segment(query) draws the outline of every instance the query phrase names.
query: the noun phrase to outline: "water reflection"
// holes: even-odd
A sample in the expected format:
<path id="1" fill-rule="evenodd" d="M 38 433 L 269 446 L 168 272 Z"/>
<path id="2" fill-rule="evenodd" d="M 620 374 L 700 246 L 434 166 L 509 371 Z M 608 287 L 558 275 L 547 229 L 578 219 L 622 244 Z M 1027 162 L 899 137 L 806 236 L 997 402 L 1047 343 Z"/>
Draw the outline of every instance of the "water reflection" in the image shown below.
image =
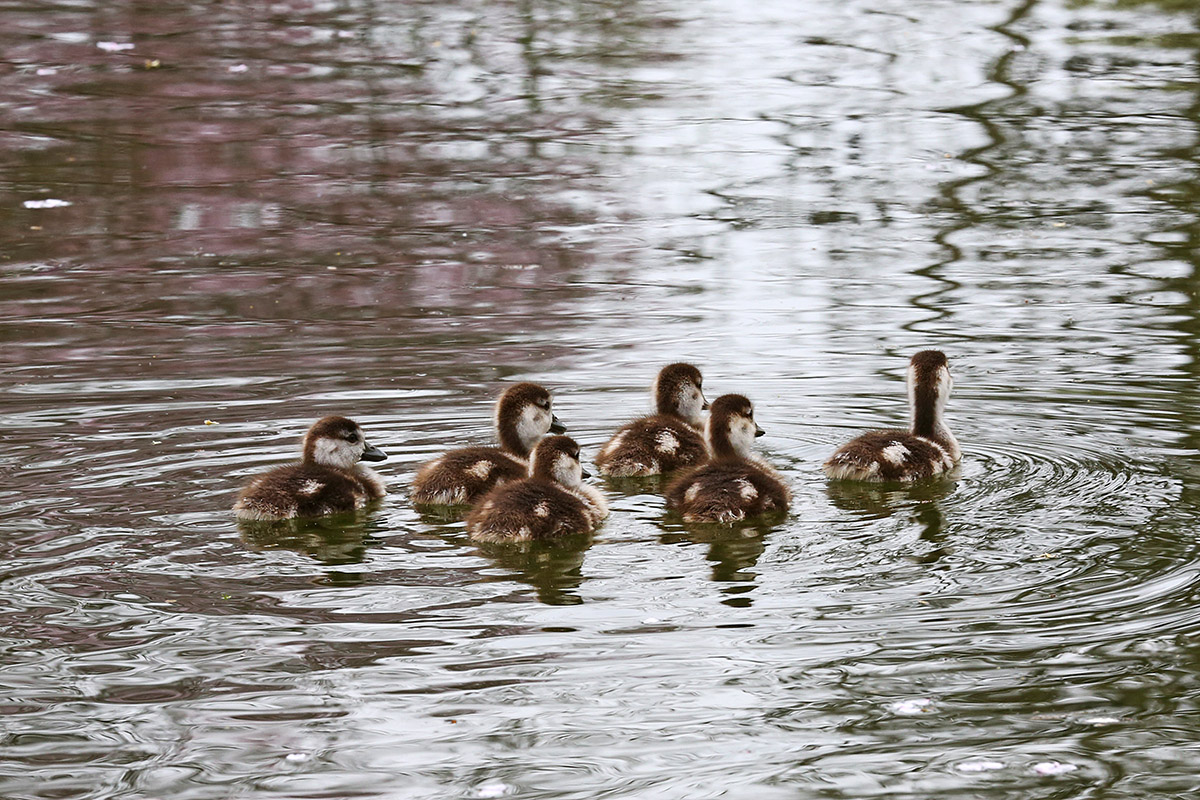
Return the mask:
<path id="1" fill-rule="evenodd" d="M 585 555 L 592 543 L 591 534 L 581 534 L 548 541 L 508 543 L 474 543 L 476 552 L 510 573 L 509 577 L 533 586 L 539 601 L 548 605 L 577 605 L 585 602 L 576 591 L 584 580 L 582 569 Z"/>
<path id="2" fill-rule="evenodd" d="M 721 587 L 720 592 L 727 597 L 721 601 L 725 606 L 748 608 L 753 605 L 752 593 L 760 574 L 754 569 L 766 548 L 769 535 L 780 528 L 787 515 L 786 511 L 763 516 L 741 523 L 683 523 L 672 513 L 660 525 L 663 530 L 658 539 L 661 544 L 690 546 L 701 545 L 706 546 L 705 559 L 710 565 L 709 580 L 724 584 L 736 584 Z"/>
<path id="3" fill-rule="evenodd" d="M 1196 704 L 1197 544 L 1200 356 L 1196 10 L 1173 3 L 1024 1 L 964 4 L 755 3 L 288 0 L 267 13 L 254 4 L 0 0 L 0 106 L 1 372 L 0 604 L 5 723 L 0 795 L 27 797 L 286 796 L 696 796 L 712 785 L 738 797 L 1021 797 L 1101 790 L 1113 800 L 1183 797 L 1195 789 L 1195 752 L 1185 713 Z M 521 378 L 552 384 L 572 431 L 589 451 L 645 404 L 647 364 L 701 362 L 712 383 L 753 396 L 781 435 L 763 444 L 797 489 L 796 514 L 764 528 L 694 528 L 665 523 L 657 487 L 613 485 L 615 510 L 596 542 L 496 550 L 470 544 L 457 521 L 421 517 L 403 498 L 415 466 L 464 441 L 484 441 L 497 382 Z M 294 446 L 294 433 L 324 413 L 347 413 L 381 434 L 394 491 L 364 524 L 233 534 L 227 507 L 240 481 Z M 827 485 L 818 466 L 838 441 L 905 412 L 897 362 L 930 345 L 951 353 L 958 385 L 948 412 L 967 452 L 956 484 L 897 489 Z"/>
<path id="4" fill-rule="evenodd" d="M 365 509 L 355 512 L 311 519 L 298 519 L 269 522 L 238 520 L 237 526 L 243 542 L 250 550 L 261 551 L 284 549 L 306 555 L 323 565 L 332 566 L 362 563 L 366 557 L 367 548 L 380 542 L 369 535 L 368 528 L 373 509 Z"/>

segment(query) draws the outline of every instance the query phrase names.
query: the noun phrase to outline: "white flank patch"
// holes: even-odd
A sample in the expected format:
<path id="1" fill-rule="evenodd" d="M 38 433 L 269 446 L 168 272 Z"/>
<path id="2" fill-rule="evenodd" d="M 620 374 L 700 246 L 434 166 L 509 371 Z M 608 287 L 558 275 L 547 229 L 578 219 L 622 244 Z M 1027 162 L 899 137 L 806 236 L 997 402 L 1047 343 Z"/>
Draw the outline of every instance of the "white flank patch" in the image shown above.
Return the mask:
<path id="1" fill-rule="evenodd" d="M 823 466 L 824 472 L 829 478 L 837 480 L 874 480 L 879 470 L 879 463 L 874 461 L 865 467 L 855 463 L 849 463 L 848 457 L 839 457 L 835 456 Z"/>
<path id="2" fill-rule="evenodd" d="M 550 511 L 548 503 L 545 501 L 541 501 L 534 509 L 534 515 L 540 518 L 545 518 L 549 516 Z"/>
<path id="3" fill-rule="evenodd" d="M 305 482 L 298 490 L 299 494 L 306 496 L 310 496 L 314 495 L 323 489 L 325 484 L 319 481 L 310 479 Z"/>
<path id="4" fill-rule="evenodd" d="M 480 460 L 464 471 L 476 477 L 481 480 L 486 480 L 495 466 L 493 462 L 486 460 Z"/>
<path id="5" fill-rule="evenodd" d="M 701 489 L 701 485 L 697 482 L 688 487 L 685 493 L 685 501 L 690 502 L 694 501 Z"/>
<path id="6" fill-rule="evenodd" d="M 739 478 L 736 482 L 738 487 L 740 496 L 745 500 L 752 500 L 758 497 L 758 492 L 751 482 L 743 478 Z"/>
<path id="7" fill-rule="evenodd" d="M 881 450 L 881 456 L 883 460 L 895 466 L 899 466 L 903 464 L 906 458 L 910 453 L 909 449 L 901 443 L 897 442 L 893 442 Z"/>
<path id="8" fill-rule="evenodd" d="M 678 449 L 680 445 L 679 439 L 669 430 L 660 430 L 655 438 L 656 445 L 659 452 L 671 454 L 675 453 Z"/>
<path id="9" fill-rule="evenodd" d="M 448 505 L 465 504 L 467 497 L 467 492 L 461 487 L 456 488 L 433 493 L 426 502 L 439 505 Z"/>
<path id="10" fill-rule="evenodd" d="M 626 434 L 622 431 L 615 435 L 611 441 L 603 448 L 603 453 L 606 455 L 610 455 L 618 450 L 623 442 Z"/>

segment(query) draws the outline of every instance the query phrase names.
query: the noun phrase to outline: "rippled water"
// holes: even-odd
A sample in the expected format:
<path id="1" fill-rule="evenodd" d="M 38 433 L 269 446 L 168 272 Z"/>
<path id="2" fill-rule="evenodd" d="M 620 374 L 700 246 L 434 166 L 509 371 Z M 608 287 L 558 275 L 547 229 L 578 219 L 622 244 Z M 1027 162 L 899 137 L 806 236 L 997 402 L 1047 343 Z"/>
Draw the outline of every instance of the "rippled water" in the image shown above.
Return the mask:
<path id="1" fill-rule="evenodd" d="M 1198 494 L 1200 16 L 1185 3 L 768 0 L 756 3 L 304 0 L 258 3 L 0 0 L 0 432 L 0 796 L 7 798 L 705 798 L 1178 798 L 1196 793 L 1200 696 Z M 676 358 L 703 366 L 708 395 L 740 390 L 756 400 L 764 453 L 795 487 L 791 517 L 759 528 L 684 527 L 667 521 L 653 481 L 606 485 L 614 514 L 593 540 L 525 550 L 472 545 L 457 520 L 420 517 L 404 499 L 416 464 L 455 444 L 488 441 L 491 399 L 508 380 L 544 381 L 586 452 L 646 405 L 653 371 Z M 307 423 L 326 412 L 353 415 L 387 451 L 392 495 L 360 519 L 316 522 L 273 533 L 236 527 L 227 510 L 246 477 L 290 458 Z M 904 421 L 904 361 L 923 346 L 946 350 L 957 378 L 949 416 L 966 454 L 953 479 L 907 488 L 829 486 L 819 462 L 854 431 Z"/>

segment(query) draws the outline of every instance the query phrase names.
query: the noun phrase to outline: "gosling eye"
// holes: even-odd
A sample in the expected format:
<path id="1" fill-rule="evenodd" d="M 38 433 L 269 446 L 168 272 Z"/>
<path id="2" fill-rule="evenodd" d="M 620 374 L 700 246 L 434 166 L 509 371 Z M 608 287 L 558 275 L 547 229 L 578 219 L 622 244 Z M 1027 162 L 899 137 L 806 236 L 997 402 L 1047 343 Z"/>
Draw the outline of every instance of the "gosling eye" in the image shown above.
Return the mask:
<path id="1" fill-rule="evenodd" d="M 356 443 L 359 439 L 358 434 L 352 432 L 345 436 L 346 440 L 351 443 Z"/>

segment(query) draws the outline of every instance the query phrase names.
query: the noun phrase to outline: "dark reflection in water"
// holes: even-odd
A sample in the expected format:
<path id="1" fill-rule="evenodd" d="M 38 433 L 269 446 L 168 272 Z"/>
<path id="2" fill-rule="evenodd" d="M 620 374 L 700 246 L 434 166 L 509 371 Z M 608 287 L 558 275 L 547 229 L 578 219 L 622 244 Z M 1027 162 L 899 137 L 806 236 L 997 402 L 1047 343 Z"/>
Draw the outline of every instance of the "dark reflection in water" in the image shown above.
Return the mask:
<path id="1" fill-rule="evenodd" d="M 765 550 L 769 534 L 779 529 L 787 514 L 781 512 L 738 523 L 721 524 L 717 523 L 704 524 L 682 523 L 672 513 L 662 525 L 665 531 L 658 537 L 661 544 L 706 545 L 705 559 L 711 563 L 711 581 L 736 585 L 722 587 L 721 592 L 730 596 L 720 602 L 726 605 L 739 608 L 747 608 L 753 605 L 753 600 L 748 594 L 754 590 L 758 573 L 754 570 Z"/>
<path id="2" fill-rule="evenodd" d="M 374 543 L 367 533 L 370 510 L 324 518 L 268 522 L 238 521 L 237 525 L 243 541 L 253 550 L 285 549 L 304 554 L 323 564 L 331 566 L 362 563 L 365 559 L 367 547 Z"/>
<path id="3" fill-rule="evenodd" d="M 475 543 L 476 550 L 491 562 L 509 572 L 507 576 L 528 584 L 535 589 L 538 600 L 549 605 L 576 605 L 584 601 L 575 590 L 583 583 L 582 569 L 585 555 L 591 545 L 591 535 L 574 535 L 551 541 L 496 544 L 492 543 Z"/>

